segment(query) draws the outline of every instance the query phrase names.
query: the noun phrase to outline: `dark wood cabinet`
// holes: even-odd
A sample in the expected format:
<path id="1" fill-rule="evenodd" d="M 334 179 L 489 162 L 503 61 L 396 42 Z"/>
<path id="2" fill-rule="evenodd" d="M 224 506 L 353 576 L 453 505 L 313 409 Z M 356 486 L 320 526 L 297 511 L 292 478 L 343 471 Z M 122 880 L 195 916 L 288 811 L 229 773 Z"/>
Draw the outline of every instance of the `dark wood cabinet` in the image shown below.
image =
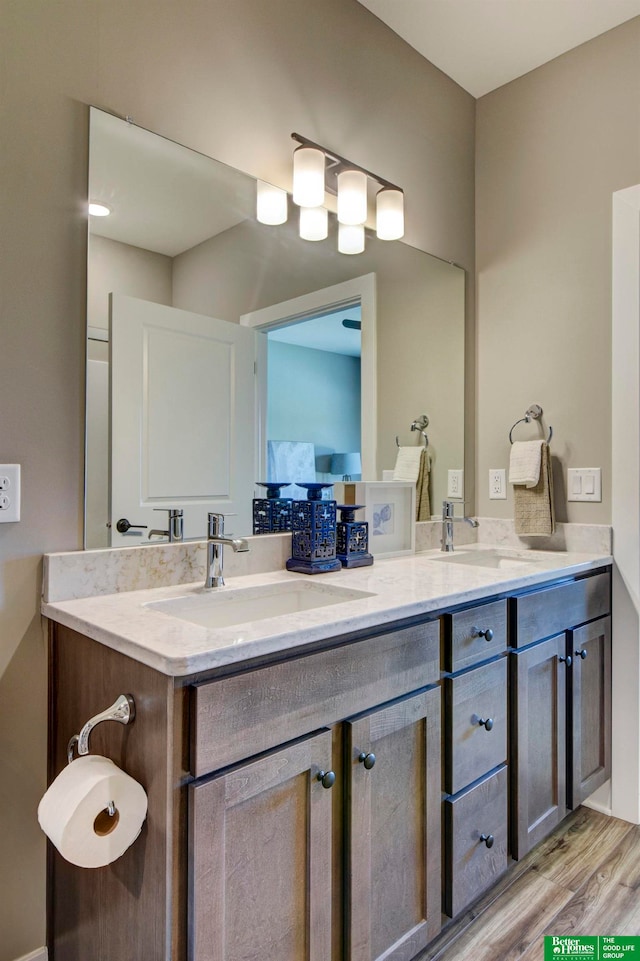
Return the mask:
<path id="1" fill-rule="evenodd" d="M 562 634 L 511 655 L 511 737 L 510 741 L 511 801 L 511 854 L 519 859 L 552 830 L 566 814 L 566 660 L 566 636 Z"/>
<path id="2" fill-rule="evenodd" d="M 435 773 L 440 770 L 440 688 L 433 688 L 347 722 L 347 940 L 349 961 L 411 961 L 440 930 L 441 902 L 440 785 Z"/>
<path id="3" fill-rule="evenodd" d="M 332 785 L 328 772 L 334 775 L 332 761 L 332 733 L 325 731 L 216 776 L 189 785 L 189 956 L 192 961 L 236 961 L 247 958 L 259 958 L 263 961 L 331 961 L 332 848 Z M 323 774 L 326 788 L 318 777 Z"/>
<path id="4" fill-rule="evenodd" d="M 567 787 L 568 807 L 574 809 L 610 778 L 611 772 L 611 618 L 605 617 L 569 632 L 567 640 L 567 653 L 573 658 L 569 673 L 568 716 L 569 741 L 568 746 L 568 778 Z"/>

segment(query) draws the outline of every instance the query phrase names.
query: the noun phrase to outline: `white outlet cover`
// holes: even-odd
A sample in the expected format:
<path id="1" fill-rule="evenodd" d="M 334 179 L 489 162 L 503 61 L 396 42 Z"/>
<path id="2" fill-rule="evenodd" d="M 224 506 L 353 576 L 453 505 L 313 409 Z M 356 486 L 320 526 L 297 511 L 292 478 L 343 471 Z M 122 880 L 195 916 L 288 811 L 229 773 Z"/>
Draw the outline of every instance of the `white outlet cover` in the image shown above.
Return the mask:
<path id="1" fill-rule="evenodd" d="M 503 467 L 502 469 L 489 469 L 489 499 L 507 499 L 506 480 L 506 471 Z"/>
<path id="2" fill-rule="evenodd" d="M 16 522 L 20 520 L 21 494 L 21 486 L 20 465 L 14 464 L 0 464 L 0 523 Z"/>
<path id="3" fill-rule="evenodd" d="M 464 471 L 461 469 L 448 469 L 447 496 L 449 498 L 458 498 L 462 499 L 464 495 Z"/>

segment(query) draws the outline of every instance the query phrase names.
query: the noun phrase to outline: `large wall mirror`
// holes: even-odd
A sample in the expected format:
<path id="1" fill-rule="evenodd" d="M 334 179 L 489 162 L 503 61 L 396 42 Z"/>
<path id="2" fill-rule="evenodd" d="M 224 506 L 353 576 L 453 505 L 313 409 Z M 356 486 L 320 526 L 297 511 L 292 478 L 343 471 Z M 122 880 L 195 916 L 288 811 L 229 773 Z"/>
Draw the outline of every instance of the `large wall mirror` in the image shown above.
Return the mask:
<path id="1" fill-rule="evenodd" d="M 341 480 L 346 466 L 352 479 L 377 480 L 395 464 L 398 446 L 422 445 L 423 437 L 410 426 L 424 414 L 428 416 L 431 509 L 435 515 L 447 491 L 447 471 L 464 467 L 464 270 L 398 241 L 383 242 L 368 229 L 364 254 L 338 254 L 333 214 L 327 240 L 312 242 L 298 237 L 297 209 L 289 198 L 289 220 L 282 226 L 265 226 L 256 220 L 256 182 L 252 177 L 109 114 L 91 107 L 89 200 L 106 206 L 108 215 L 89 217 L 85 547 L 134 546 L 166 539 L 168 508 L 184 509 L 184 538 L 204 537 L 208 510 L 237 515 L 226 525 L 236 536 L 251 533 L 251 501 L 258 481 Z"/>

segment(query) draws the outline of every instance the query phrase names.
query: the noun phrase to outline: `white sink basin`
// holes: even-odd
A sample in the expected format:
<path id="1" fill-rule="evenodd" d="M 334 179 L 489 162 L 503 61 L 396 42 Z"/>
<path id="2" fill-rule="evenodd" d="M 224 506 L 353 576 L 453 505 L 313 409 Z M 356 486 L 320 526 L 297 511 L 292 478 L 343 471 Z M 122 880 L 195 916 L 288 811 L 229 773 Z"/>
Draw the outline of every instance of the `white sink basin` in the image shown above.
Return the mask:
<path id="1" fill-rule="evenodd" d="M 315 583 L 296 579 L 275 584 L 248 588 L 225 587 L 165 600 L 147 603 L 146 607 L 173 617 L 213 629 L 257 621 L 374 596 L 370 593 L 337 586 Z"/>
<path id="2" fill-rule="evenodd" d="M 536 558 L 530 556 L 525 552 L 512 552 L 507 550 L 490 549 L 481 551 L 468 551 L 456 550 L 451 553 L 443 553 L 439 556 L 431 558 L 433 561 L 495 569 L 517 569 L 523 566 L 535 563 Z"/>

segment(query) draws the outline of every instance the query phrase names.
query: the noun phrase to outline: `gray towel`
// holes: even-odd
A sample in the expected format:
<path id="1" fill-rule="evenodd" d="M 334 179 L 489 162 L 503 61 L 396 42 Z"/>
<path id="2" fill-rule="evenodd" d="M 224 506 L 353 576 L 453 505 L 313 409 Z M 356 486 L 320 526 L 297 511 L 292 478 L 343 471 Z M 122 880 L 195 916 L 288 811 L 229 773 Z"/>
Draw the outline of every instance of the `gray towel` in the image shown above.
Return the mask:
<path id="1" fill-rule="evenodd" d="M 529 488 L 519 485 L 514 485 L 514 509 L 515 533 L 522 536 L 549 536 L 555 532 L 555 522 L 550 448 L 547 443 L 543 443 L 541 453 L 541 465 L 539 481 L 535 487 Z"/>

